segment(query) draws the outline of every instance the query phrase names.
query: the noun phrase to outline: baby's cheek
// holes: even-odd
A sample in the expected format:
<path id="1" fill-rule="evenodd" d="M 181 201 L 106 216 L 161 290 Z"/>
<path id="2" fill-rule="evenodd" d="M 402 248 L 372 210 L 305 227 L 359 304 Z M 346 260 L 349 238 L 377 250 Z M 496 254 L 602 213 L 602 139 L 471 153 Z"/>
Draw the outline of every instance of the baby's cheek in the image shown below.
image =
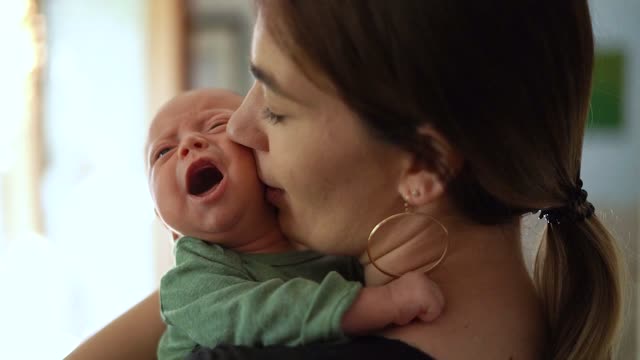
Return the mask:
<path id="1" fill-rule="evenodd" d="M 172 198 L 175 197 L 176 191 L 169 188 L 169 185 L 166 179 L 158 178 L 152 178 L 150 182 L 151 195 L 157 210 L 162 213 L 166 212 L 167 209 L 171 207 Z"/>
<path id="2" fill-rule="evenodd" d="M 249 148 L 235 142 L 234 142 L 228 138 L 227 138 L 225 142 L 226 143 L 225 150 L 230 154 L 240 157 L 240 156 L 245 157 L 249 157 L 253 158 L 253 151 Z"/>
<path id="3" fill-rule="evenodd" d="M 153 201 L 157 208 L 158 195 L 157 197 L 158 191 L 158 183 L 154 177 L 153 174 L 150 175 L 148 184 L 151 197 Z"/>
<path id="4" fill-rule="evenodd" d="M 242 169 L 244 173 L 243 175 L 257 174 L 256 165 L 255 159 L 252 151 L 245 147 L 238 145 L 234 143 L 234 156 L 230 157 L 232 163 L 230 166 L 235 166 Z M 233 164 L 235 160 L 236 164 Z"/>

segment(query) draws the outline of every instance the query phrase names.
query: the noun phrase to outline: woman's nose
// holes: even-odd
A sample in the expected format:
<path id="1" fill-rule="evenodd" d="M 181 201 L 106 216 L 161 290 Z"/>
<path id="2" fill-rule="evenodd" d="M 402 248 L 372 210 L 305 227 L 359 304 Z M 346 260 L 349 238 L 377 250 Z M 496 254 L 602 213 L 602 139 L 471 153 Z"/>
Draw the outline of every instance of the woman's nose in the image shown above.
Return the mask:
<path id="1" fill-rule="evenodd" d="M 181 143 L 178 152 L 180 158 L 185 158 L 192 151 L 201 151 L 207 149 L 209 145 L 207 141 L 201 137 L 195 134 L 193 134 L 185 137 Z"/>
<path id="2" fill-rule="evenodd" d="M 237 110 L 232 115 L 227 124 L 226 129 L 229 138 L 235 142 L 259 151 L 268 151 L 268 139 L 261 126 L 260 119 L 260 111 L 262 107 L 262 97 L 259 84 L 255 81 L 252 87 Z"/>

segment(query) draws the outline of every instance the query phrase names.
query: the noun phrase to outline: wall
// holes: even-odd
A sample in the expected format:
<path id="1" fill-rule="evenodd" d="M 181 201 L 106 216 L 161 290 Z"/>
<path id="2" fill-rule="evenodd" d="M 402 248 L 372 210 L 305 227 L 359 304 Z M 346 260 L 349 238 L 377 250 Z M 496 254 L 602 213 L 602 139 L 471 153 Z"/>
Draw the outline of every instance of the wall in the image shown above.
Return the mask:
<path id="1" fill-rule="evenodd" d="M 618 239 L 621 248 L 626 257 L 631 277 L 628 283 L 629 303 L 625 337 L 620 359 L 638 358 L 638 324 L 640 320 L 638 316 L 638 248 L 640 216 L 640 193 L 638 185 L 640 177 L 640 89 L 640 2 L 636 0 L 591 0 L 592 15 L 597 47 L 601 49 L 619 48 L 624 50 L 626 58 L 626 73 L 623 97 L 623 107 L 624 120 L 622 128 L 616 131 L 588 131 L 585 143 L 582 173 L 585 185 L 598 211 Z"/>

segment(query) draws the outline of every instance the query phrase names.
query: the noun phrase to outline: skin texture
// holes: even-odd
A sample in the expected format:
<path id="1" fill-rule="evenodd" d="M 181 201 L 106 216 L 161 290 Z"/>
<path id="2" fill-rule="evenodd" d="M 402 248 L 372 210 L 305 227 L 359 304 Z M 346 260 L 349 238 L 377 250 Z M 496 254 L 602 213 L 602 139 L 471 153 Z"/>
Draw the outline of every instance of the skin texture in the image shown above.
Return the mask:
<path id="1" fill-rule="evenodd" d="M 382 335 L 404 341 L 438 358 L 539 359 L 543 341 L 542 314 L 521 254 L 519 221 L 504 225 L 484 226 L 468 220 L 453 206 L 446 193 L 446 186 L 411 154 L 376 138 L 334 92 L 330 87 L 319 88 L 278 48 L 263 25 L 259 14 L 254 31 L 251 60 L 256 81 L 242 104 L 229 121 L 227 131 L 232 139 L 254 150 L 260 178 L 269 186 L 268 197 L 279 210 L 279 219 L 283 232 L 293 240 L 322 251 L 361 256 L 368 285 L 383 284 L 391 280 L 371 266 L 365 253 L 368 234 L 375 224 L 388 216 L 402 211 L 404 199 L 417 211 L 428 214 L 448 228 L 449 255 L 430 275 L 442 288 L 448 305 L 445 313 L 433 323 L 414 323 L 385 330 Z M 425 235 L 422 242 L 410 241 L 396 244 L 392 250 L 376 261 L 401 273 L 437 257 L 437 247 L 427 245 L 429 236 Z M 452 154 L 448 159 L 453 169 L 459 161 Z"/>
<path id="2" fill-rule="evenodd" d="M 283 251 L 292 248 L 278 229 L 273 208 L 264 201 L 263 188 L 257 177 L 253 155 L 248 149 L 229 140 L 225 131 L 227 122 L 232 112 L 239 104 L 242 97 L 227 91 L 207 89 L 189 92 L 175 98 L 162 108 L 152 122 L 148 135 L 147 154 L 149 185 L 158 214 L 166 226 L 176 234 L 192 236 L 244 252 L 264 252 Z M 202 160 L 212 162 L 225 176 L 218 186 L 222 195 L 196 196 L 189 194 L 188 180 L 190 167 Z"/>

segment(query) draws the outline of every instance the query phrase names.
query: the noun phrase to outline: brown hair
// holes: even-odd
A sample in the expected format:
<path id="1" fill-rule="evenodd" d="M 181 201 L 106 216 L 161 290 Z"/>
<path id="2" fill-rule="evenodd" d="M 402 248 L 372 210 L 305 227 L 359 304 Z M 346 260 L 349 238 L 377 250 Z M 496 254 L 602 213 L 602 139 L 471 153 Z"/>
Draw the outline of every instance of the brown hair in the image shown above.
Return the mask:
<path id="1" fill-rule="evenodd" d="M 445 0 L 361 1 L 258 0 L 257 4 L 269 30 L 280 46 L 312 80 L 319 84 L 328 83 L 378 136 L 418 154 L 436 171 L 449 180 L 448 193 L 469 218 L 485 224 L 499 224 L 534 210 L 567 206 L 578 184 L 584 130 L 589 106 L 594 47 L 590 16 L 587 0 L 502 0 L 480 1 Z M 586 220 L 548 226 L 536 262 L 534 278 L 545 308 L 549 330 L 548 357 L 554 359 L 611 359 L 619 329 L 622 307 L 620 265 L 614 240 L 595 215 Z M 426 123 L 442 134 L 466 160 L 462 169 L 453 177 L 432 139 L 417 135 L 417 127 Z"/>

